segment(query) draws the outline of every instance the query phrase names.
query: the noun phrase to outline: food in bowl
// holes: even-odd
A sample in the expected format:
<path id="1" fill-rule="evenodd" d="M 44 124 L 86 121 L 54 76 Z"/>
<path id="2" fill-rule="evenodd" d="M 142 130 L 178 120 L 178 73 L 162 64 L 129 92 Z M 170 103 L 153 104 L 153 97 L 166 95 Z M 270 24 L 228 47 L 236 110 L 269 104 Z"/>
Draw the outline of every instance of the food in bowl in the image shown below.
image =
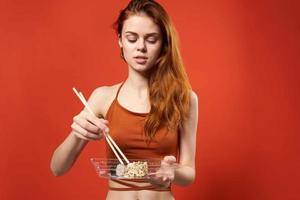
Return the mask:
<path id="1" fill-rule="evenodd" d="M 116 170 L 116 174 L 117 176 L 121 176 L 125 178 L 139 178 L 147 176 L 148 172 L 148 166 L 147 162 L 137 161 L 136 162 L 132 162 L 126 165 L 120 164 L 117 165 Z"/>

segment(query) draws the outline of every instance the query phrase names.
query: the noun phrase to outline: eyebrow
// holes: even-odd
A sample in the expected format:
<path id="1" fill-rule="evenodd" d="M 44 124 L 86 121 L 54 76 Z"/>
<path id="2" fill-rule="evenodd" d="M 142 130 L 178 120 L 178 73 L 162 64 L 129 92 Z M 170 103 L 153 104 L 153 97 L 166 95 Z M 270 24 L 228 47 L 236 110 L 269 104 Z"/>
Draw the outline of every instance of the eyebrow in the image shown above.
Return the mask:
<path id="1" fill-rule="evenodd" d="M 160 34 L 156 32 L 152 32 L 154 33 L 149 33 L 145 35 L 148 36 L 153 36 L 158 35 L 159 37 Z M 134 32 L 130 31 L 126 31 L 125 34 L 128 33 L 132 34 L 137 36 L 138 34 Z"/>

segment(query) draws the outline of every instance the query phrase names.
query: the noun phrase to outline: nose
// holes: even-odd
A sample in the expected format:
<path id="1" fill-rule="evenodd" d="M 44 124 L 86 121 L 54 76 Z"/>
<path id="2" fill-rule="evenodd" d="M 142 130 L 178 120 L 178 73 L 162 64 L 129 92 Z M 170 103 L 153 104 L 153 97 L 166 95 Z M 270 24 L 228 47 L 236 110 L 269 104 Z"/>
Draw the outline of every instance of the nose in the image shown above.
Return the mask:
<path id="1" fill-rule="evenodd" d="M 140 51 L 144 52 L 148 49 L 146 49 L 145 41 L 143 39 L 139 39 L 141 40 L 138 40 L 137 45 L 137 50 Z"/>

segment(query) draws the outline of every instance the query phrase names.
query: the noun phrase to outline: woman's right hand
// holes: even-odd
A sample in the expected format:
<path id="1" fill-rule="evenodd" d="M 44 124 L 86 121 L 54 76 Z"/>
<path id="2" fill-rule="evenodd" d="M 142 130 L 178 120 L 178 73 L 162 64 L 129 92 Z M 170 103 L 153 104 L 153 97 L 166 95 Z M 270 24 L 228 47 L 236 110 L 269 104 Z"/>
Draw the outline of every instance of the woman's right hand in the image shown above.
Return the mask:
<path id="1" fill-rule="evenodd" d="M 73 118 L 73 122 L 71 126 L 72 130 L 72 134 L 73 134 L 79 138 L 84 140 L 87 141 L 91 141 L 100 140 L 103 136 L 104 133 L 108 133 L 109 131 L 108 125 L 108 121 L 102 118 L 99 118 L 85 110 L 82 111 L 82 112 L 77 115 Z"/>

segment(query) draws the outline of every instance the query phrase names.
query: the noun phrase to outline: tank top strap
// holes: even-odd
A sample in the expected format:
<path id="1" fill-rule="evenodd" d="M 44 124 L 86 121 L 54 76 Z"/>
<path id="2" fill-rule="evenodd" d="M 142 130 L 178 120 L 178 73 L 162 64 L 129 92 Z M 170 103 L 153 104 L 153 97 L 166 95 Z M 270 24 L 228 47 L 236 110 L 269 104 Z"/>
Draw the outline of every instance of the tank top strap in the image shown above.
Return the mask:
<path id="1" fill-rule="evenodd" d="M 119 94 L 121 87 L 123 86 L 124 82 L 122 82 L 118 89 L 116 94 L 107 111 L 106 114 L 105 118 L 107 119 L 111 119 L 110 118 L 115 106 L 116 106 L 117 100 L 117 98 Z"/>
<path id="2" fill-rule="evenodd" d="M 120 90 L 124 83 L 125 82 L 122 82 L 117 91 L 114 101 L 116 101 L 118 97 Z"/>

